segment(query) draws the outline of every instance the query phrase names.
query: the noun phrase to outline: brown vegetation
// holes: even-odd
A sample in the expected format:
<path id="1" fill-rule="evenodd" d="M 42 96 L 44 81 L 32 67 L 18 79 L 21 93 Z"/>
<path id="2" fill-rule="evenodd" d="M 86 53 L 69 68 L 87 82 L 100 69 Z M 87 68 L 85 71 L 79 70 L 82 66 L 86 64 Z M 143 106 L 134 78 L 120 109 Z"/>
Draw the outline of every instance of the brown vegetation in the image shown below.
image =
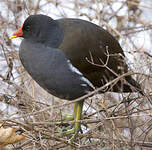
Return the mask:
<path id="1" fill-rule="evenodd" d="M 0 121 L 4 126 L 17 128 L 22 134 L 26 136 L 25 140 L 16 144 L 8 146 L 4 149 L 14 150 L 18 149 L 27 150 L 75 149 L 80 149 L 85 150 L 89 149 L 96 150 L 106 149 L 131 150 L 143 150 L 152 149 L 152 99 L 150 95 L 152 95 L 152 60 L 151 45 L 152 26 L 150 18 L 152 13 L 152 2 L 147 0 L 146 1 L 142 0 L 84 0 L 42 0 L 33 1 L 29 0 L 5 0 L 0 2 L 0 74 L 0 102 L 1 100 L 0 113 L 1 118 Z M 104 27 L 118 39 L 126 54 L 128 64 L 133 71 L 134 77 L 141 85 L 146 94 L 142 96 L 138 93 L 107 93 L 89 98 L 85 102 L 84 120 L 80 121 L 84 124 L 83 129 L 84 133 L 78 135 L 78 140 L 72 144 L 67 142 L 68 137 L 56 137 L 55 133 L 57 129 L 73 123 L 73 121 L 62 121 L 63 117 L 62 113 L 72 113 L 72 102 L 61 100 L 52 96 L 39 87 L 31 78 L 24 69 L 19 61 L 18 52 L 20 40 L 9 40 L 9 36 L 21 25 L 26 17 L 31 14 L 38 14 L 40 13 L 51 16 L 55 19 L 61 17 L 75 17 L 85 19 Z"/>

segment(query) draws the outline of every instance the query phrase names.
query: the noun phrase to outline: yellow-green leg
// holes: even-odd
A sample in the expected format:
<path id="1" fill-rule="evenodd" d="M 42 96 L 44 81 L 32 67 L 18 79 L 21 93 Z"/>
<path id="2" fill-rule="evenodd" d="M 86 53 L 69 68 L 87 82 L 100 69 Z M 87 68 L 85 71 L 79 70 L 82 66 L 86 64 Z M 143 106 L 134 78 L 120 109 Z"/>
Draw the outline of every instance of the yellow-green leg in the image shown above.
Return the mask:
<path id="1" fill-rule="evenodd" d="M 83 102 L 85 101 L 78 101 L 80 102 L 76 102 L 74 105 L 74 113 L 73 111 L 75 120 L 74 128 L 75 132 L 79 132 L 80 128 L 80 122 L 77 121 L 82 119 Z"/>
<path id="2" fill-rule="evenodd" d="M 73 106 L 73 116 L 75 120 L 77 110 L 78 102 L 75 102 Z"/>
<path id="3" fill-rule="evenodd" d="M 77 121 L 82 119 L 83 102 L 85 101 L 78 101 L 80 102 L 75 102 L 73 108 L 73 116 L 75 121 L 74 126 L 74 128 L 73 128 L 61 133 L 58 133 L 57 136 L 61 136 L 70 134 L 74 134 L 70 140 L 71 143 L 73 141 L 75 137 L 78 133 L 80 130 L 81 125 L 80 122 Z"/>
<path id="4" fill-rule="evenodd" d="M 73 111 L 75 120 L 74 129 L 74 134 L 70 140 L 70 142 L 74 142 L 73 141 L 80 130 L 81 128 L 81 123 L 78 121 L 82 119 L 83 102 L 85 101 L 78 101 L 80 102 L 76 102 L 74 105 L 74 111 L 73 109 L 74 113 Z"/>

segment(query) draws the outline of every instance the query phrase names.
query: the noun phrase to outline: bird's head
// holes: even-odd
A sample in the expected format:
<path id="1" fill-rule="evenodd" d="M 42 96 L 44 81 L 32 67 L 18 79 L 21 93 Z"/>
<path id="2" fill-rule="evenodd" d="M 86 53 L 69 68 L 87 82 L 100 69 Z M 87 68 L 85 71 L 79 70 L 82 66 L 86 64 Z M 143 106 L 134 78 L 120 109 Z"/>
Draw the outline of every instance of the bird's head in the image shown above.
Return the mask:
<path id="1" fill-rule="evenodd" d="M 26 19 L 21 27 L 11 36 L 10 37 L 9 39 L 17 38 L 19 37 L 23 37 L 24 39 L 28 39 L 28 40 L 37 42 L 44 43 L 47 45 L 50 45 L 54 47 L 57 45 L 58 45 L 58 40 L 61 41 L 60 39 L 62 36 L 61 30 L 57 21 L 52 19 L 51 17 L 44 15 L 38 14 L 40 15 L 31 15 Z"/>
<path id="2" fill-rule="evenodd" d="M 42 36 L 42 31 L 43 33 L 43 34 L 47 35 L 47 33 L 51 27 L 52 26 L 47 26 L 51 24 L 53 25 L 53 19 L 47 16 L 43 15 L 30 15 L 24 22 L 22 26 L 21 26 L 18 31 L 14 33 L 10 38 L 11 39 L 19 37 L 28 38 L 35 38 L 41 36 Z"/>

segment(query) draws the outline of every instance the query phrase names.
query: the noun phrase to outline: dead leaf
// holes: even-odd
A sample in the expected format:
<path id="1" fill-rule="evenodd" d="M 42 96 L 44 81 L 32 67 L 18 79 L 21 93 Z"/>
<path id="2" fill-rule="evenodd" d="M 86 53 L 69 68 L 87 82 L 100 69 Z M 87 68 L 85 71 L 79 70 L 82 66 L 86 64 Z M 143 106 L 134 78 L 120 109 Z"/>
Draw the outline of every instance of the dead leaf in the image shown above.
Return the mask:
<path id="1" fill-rule="evenodd" d="M 0 147 L 1 147 L 5 146 L 9 144 L 13 144 L 23 140 L 25 139 L 25 136 L 24 135 L 20 135 L 16 134 L 16 130 L 18 129 L 14 128 L 10 128 L 10 127 L 5 129 L 5 128 L 2 127 L 2 125 L 0 125 Z"/>

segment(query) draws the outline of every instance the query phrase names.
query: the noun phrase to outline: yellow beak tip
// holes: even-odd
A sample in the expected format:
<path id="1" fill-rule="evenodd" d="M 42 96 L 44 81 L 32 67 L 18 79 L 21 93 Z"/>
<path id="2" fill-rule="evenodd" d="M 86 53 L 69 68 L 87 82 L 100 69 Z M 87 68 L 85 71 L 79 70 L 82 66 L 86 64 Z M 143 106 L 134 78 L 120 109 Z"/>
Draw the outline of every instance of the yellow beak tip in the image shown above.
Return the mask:
<path id="1" fill-rule="evenodd" d="M 17 36 L 13 35 L 8 38 L 11 39 L 17 38 Z"/>

